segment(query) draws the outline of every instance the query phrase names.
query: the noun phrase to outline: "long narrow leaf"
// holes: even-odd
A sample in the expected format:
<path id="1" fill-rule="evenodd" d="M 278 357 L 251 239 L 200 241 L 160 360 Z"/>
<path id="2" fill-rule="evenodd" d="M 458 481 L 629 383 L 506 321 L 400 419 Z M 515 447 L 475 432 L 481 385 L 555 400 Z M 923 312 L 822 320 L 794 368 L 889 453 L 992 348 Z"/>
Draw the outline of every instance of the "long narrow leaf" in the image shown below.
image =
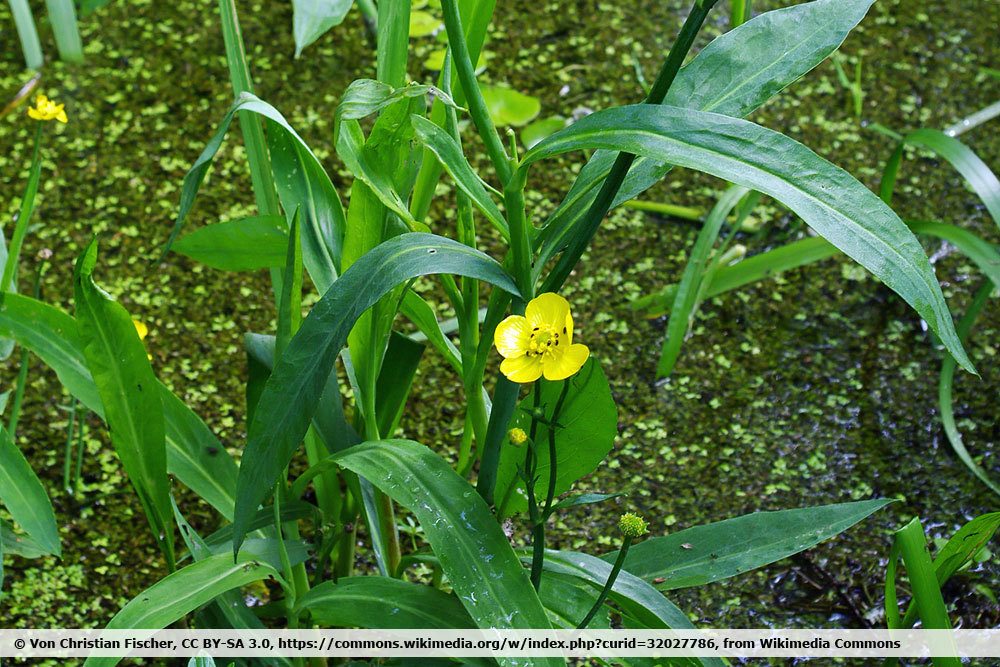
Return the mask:
<path id="1" fill-rule="evenodd" d="M 234 551 L 245 533 L 245 517 L 257 508 L 284 469 L 304 436 L 350 331 L 359 317 L 399 284 L 423 275 L 453 273 L 487 281 L 510 293 L 517 293 L 514 282 L 498 263 L 479 252 L 456 242 L 429 234 L 412 233 L 399 236 L 385 242 L 358 260 L 336 281 L 315 306 L 283 354 L 264 390 L 249 435 L 240 470 L 237 492 Z"/>
<path id="2" fill-rule="evenodd" d="M 97 260 L 97 243 L 95 238 L 79 258 L 74 276 L 76 309 L 85 358 L 99 393 L 114 447 L 146 513 L 155 538 L 165 556 L 170 570 L 174 567 L 174 539 L 169 484 L 167 472 L 164 410 L 157 382 L 147 357 L 147 353 L 126 310 L 96 285 L 92 276 Z"/>
<path id="3" fill-rule="evenodd" d="M 963 368 L 975 372 L 958 338 L 938 282 L 920 244 L 903 222 L 877 197 L 848 174 L 790 138 L 746 121 L 715 114 L 664 106 L 634 105 L 597 112 L 544 140 L 524 156 L 523 165 L 572 150 L 606 148 L 651 157 L 664 162 L 699 170 L 772 196 L 788 206 L 820 234 L 899 293 L 930 326 Z"/>
<path id="4" fill-rule="evenodd" d="M 45 549 L 48 554 L 61 555 L 61 548 L 55 516 L 47 493 L 36 475 L 6 429 L 0 424 L 0 503 L 7 509 L 14 520 L 31 538 Z"/>
<path id="5" fill-rule="evenodd" d="M 646 581 L 657 580 L 656 586 L 662 591 L 702 585 L 744 573 L 798 553 L 842 532 L 894 501 L 880 499 L 772 512 L 759 512 L 714 523 L 693 527 L 662 537 L 654 537 L 632 547 L 626 560 L 625 569 Z M 613 561 L 617 554 L 612 553 L 601 557 L 606 561 Z"/>
<path id="6" fill-rule="evenodd" d="M 550 627 L 543 607 L 514 551 L 485 503 L 470 485 L 455 473 L 443 459 L 418 443 L 400 440 L 362 443 L 338 456 L 341 465 L 368 479 L 397 502 L 411 510 L 419 521 L 454 591 L 479 628 L 539 629 Z M 564 661 L 553 658 L 538 658 L 531 662 L 537 665 L 559 665 Z M 502 665 L 521 664 L 519 660 L 508 657 L 497 657 Z"/>
<path id="7" fill-rule="evenodd" d="M 30 350 L 55 372 L 62 385 L 87 408 L 104 418 L 104 407 L 84 355 L 84 345 L 75 320 L 63 311 L 28 297 L 8 293 L 0 296 L 0 334 L 13 338 L 21 345 Z M 170 473 L 214 507 L 228 520 L 233 517 L 237 467 L 231 456 L 198 416 L 162 384 L 157 383 L 166 421 L 167 467 Z"/>

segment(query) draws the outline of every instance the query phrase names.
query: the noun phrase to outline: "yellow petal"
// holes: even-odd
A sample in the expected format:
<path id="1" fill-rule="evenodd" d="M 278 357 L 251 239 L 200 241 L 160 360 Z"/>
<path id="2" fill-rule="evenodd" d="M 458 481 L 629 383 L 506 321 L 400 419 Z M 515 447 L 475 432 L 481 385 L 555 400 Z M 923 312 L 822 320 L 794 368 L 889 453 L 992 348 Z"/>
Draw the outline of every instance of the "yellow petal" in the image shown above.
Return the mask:
<path id="1" fill-rule="evenodd" d="M 589 350 L 585 345 L 575 344 L 566 348 L 564 352 L 554 354 L 544 363 L 544 378 L 551 381 L 563 380 L 578 372 L 589 357 Z"/>
<path id="2" fill-rule="evenodd" d="M 48 97 L 43 94 L 38 94 L 36 97 L 36 106 L 41 107 L 49 103 Z"/>
<path id="3" fill-rule="evenodd" d="M 138 320 L 132 319 L 133 323 L 140 339 L 141 340 L 145 339 L 148 334 L 148 328 L 146 324 Z"/>
<path id="4" fill-rule="evenodd" d="M 37 120 L 43 120 L 41 113 L 34 107 L 30 107 L 27 111 L 30 118 Z"/>
<path id="5" fill-rule="evenodd" d="M 494 336 L 494 343 L 499 353 L 506 358 L 517 358 L 525 354 L 532 329 L 525 317 L 515 315 L 510 315 L 497 326 Z"/>
<path id="6" fill-rule="evenodd" d="M 570 310 L 569 304 L 566 299 L 556 293 L 544 293 L 531 300 L 526 307 L 526 319 L 534 326 L 547 325 L 555 329 L 559 329 L 563 327 Z"/>
<path id="7" fill-rule="evenodd" d="M 506 359 L 501 363 L 500 370 L 510 381 L 517 383 L 530 383 L 535 381 L 541 377 L 543 371 L 543 367 L 541 357 L 537 356 L 522 356 L 515 358 L 510 358 Z"/>
<path id="8" fill-rule="evenodd" d="M 67 116 L 63 108 L 62 109 L 63 105 L 59 105 L 58 111 L 55 116 L 55 119 L 64 124 L 68 122 Z"/>

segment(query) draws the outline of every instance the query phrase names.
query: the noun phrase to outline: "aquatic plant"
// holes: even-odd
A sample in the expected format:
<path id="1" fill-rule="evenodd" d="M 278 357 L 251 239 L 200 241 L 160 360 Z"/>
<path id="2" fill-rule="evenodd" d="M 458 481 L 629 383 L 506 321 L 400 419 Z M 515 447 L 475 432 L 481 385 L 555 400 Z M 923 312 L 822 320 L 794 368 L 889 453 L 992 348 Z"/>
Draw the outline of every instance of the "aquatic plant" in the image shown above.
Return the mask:
<path id="1" fill-rule="evenodd" d="M 689 628 L 692 622 L 660 592 L 722 580 L 786 557 L 840 533 L 890 502 L 880 499 L 743 516 L 644 540 L 645 520 L 625 514 L 621 549 L 601 556 L 548 549 L 546 532 L 553 515 L 621 497 L 621 493 L 573 494 L 573 484 L 609 457 L 618 428 L 618 412 L 599 360 L 601 342 L 579 334 L 559 293 L 610 209 L 646 190 L 676 165 L 702 171 L 782 201 L 827 239 L 891 286 L 926 320 L 961 367 L 972 371 L 926 256 L 910 230 L 888 206 L 846 173 L 784 135 L 740 119 L 829 56 L 867 11 L 873 0 L 820 0 L 756 16 L 713 42 L 681 67 L 715 0 L 696 1 L 643 103 L 598 111 L 520 151 L 511 133 L 501 137 L 475 73 L 494 3 L 441 0 L 449 48 L 436 86 L 407 83 L 411 4 L 387 0 L 377 5 L 377 77 L 353 82 L 334 111 L 336 153 L 354 178 L 346 208 L 321 162 L 279 111 L 255 95 L 233 1 L 219 0 L 234 102 L 184 180 L 176 223 L 167 248 L 223 271 L 269 271 L 277 318 L 274 332 L 246 335 L 248 436 L 239 463 L 191 409 L 157 380 L 133 317 L 100 287 L 97 239 L 80 255 L 74 276 L 75 315 L 22 295 L 5 293 L 0 304 L 0 331 L 50 365 L 71 395 L 107 422 L 113 443 L 171 573 L 120 609 L 107 627 L 164 627 L 191 613 L 201 627 L 262 627 L 262 615 L 294 627 L 564 627 L 607 622 L 611 609 L 630 627 Z M 455 370 L 466 425 L 455 460 L 398 434 L 419 361 L 430 346 Z M 184 233 L 185 221 L 234 117 L 240 120 L 258 213 Z M 523 195 L 537 163 L 563 153 L 595 150 L 561 205 L 539 225 Z M 176 480 L 218 513 L 221 525 L 213 534 L 199 535 L 172 494 Z M 443 172 L 454 183 L 455 239 L 427 214 Z M 456 319 L 457 339 L 447 336 L 436 307 L 412 287 L 433 275 Z M 494 172 L 478 175 L 466 157 L 463 116 L 467 116 Z M 261 617 L 243 603 L 233 589 L 270 581 Z M 502 527 L 507 518 L 531 536 L 530 549 L 514 548 Z M 414 519 L 409 550 L 399 538 L 399 506 Z M 422 333 L 422 341 L 395 326 L 399 313 Z M 486 379 L 496 346 L 505 359 L 494 379 Z M 356 550 L 361 535 L 370 567 L 360 575 Z M 310 282 L 317 294 L 303 318 L 303 291 Z M 500 261 L 479 249 L 499 247 Z"/>

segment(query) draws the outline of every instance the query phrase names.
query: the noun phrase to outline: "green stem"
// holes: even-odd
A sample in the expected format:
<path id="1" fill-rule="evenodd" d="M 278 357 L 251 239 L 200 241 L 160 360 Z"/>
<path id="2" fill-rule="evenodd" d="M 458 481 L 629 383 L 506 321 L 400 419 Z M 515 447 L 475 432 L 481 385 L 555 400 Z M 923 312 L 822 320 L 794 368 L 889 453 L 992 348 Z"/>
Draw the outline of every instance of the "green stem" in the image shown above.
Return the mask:
<path id="1" fill-rule="evenodd" d="M 63 483 L 63 487 L 67 493 L 71 493 L 72 455 L 75 430 L 75 424 L 78 402 L 75 398 L 71 398 L 69 414 L 69 422 L 67 430 L 67 437 L 64 452 Z"/>
<path id="2" fill-rule="evenodd" d="M 36 128 L 29 177 L 21 203 L 8 250 L 8 254 L 0 282 L 0 292 L 13 291 L 19 256 L 26 236 L 30 219 L 33 213 L 36 195 L 39 185 L 41 164 L 40 159 L 40 145 L 43 129 L 43 121 L 36 121 Z"/>
<path id="3" fill-rule="evenodd" d="M 559 416 L 570 387 L 570 379 L 565 379 L 560 394 L 550 419 L 548 427 L 549 465 L 549 477 L 546 500 L 544 508 L 543 515 L 547 519 L 551 512 L 555 495 L 557 474 L 556 430 Z"/>
<path id="4" fill-rule="evenodd" d="M 21 361 L 8 427 L 11 438 L 15 437 L 24 396 L 26 389 L 30 358 L 30 352 L 24 348 L 21 355 Z M 36 300 L 40 298 L 42 277 L 46 264 L 43 260 L 39 265 L 35 276 L 33 288 L 33 295 Z"/>
<path id="5" fill-rule="evenodd" d="M 607 580 L 594 605 L 590 610 L 585 618 L 578 624 L 577 629 L 582 629 L 586 628 L 600 610 L 607 598 L 622 568 L 624 563 L 633 538 L 626 536 L 623 540 L 619 553 Z"/>
<path id="6" fill-rule="evenodd" d="M 586 215 L 577 223 L 576 228 L 571 234 L 571 241 L 553 269 L 543 283 L 542 292 L 556 292 L 563 284 L 590 243 L 611 207 L 635 158 L 634 154 L 620 153 Z M 688 16 L 659 73 L 644 103 L 657 105 L 662 103 L 710 10 L 717 0 L 697 0 Z"/>
<path id="7" fill-rule="evenodd" d="M 73 488 L 72 493 L 75 498 L 79 493 L 84 453 L 86 442 L 86 432 L 87 428 L 86 413 L 80 418 L 76 449 L 76 459 L 73 478 Z"/>
<path id="8" fill-rule="evenodd" d="M 529 513 L 529 518 L 532 524 L 532 535 L 533 553 L 530 580 L 536 591 L 539 589 L 544 558 L 544 519 L 540 514 L 534 491 L 537 456 L 534 448 L 538 427 L 537 413 L 541 405 L 541 388 L 540 382 L 534 387 L 533 396 L 533 408 L 529 433 L 529 441 L 526 448 L 525 473 L 525 484 Z"/>
<path id="9" fill-rule="evenodd" d="M 281 497 L 284 491 L 282 488 L 282 483 L 280 481 L 275 484 L 273 505 L 275 534 L 278 544 L 278 549 L 284 575 L 286 580 L 290 586 L 291 600 L 286 599 L 286 607 L 290 615 L 291 610 L 295 605 L 297 594 L 292 568 L 284 541 L 283 526 L 281 519 Z"/>
<path id="10" fill-rule="evenodd" d="M 750 8 L 751 0 L 731 0 L 731 28 L 737 28 L 748 20 L 750 16 Z"/>
<path id="11" fill-rule="evenodd" d="M 506 186 L 511 177 L 512 169 L 501 139 L 491 118 L 476 79 L 475 65 L 472 61 L 462 26 L 457 0 L 442 0 L 441 4 L 450 48 L 460 84 L 464 93 L 469 111 L 475 125 L 485 145 L 486 151 L 502 184 Z"/>

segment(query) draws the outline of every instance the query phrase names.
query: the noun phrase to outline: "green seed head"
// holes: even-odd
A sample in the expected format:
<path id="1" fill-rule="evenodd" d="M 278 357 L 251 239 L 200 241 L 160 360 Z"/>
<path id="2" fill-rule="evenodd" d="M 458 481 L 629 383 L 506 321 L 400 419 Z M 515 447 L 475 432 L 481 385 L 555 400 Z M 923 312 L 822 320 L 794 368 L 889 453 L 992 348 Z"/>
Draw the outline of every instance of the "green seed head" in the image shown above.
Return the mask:
<path id="1" fill-rule="evenodd" d="M 508 436 L 509 441 L 515 446 L 521 446 L 527 441 L 528 437 L 523 429 L 514 427 L 516 428 L 509 429 Z"/>
<path id="2" fill-rule="evenodd" d="M 643 518 L 636 514 L 630 512 L 623 514 L 620 518 L 618 525 L 620 531 L 626 537 L 635 539 L 643 536 L 648 533 L 648 524 Z"/>

